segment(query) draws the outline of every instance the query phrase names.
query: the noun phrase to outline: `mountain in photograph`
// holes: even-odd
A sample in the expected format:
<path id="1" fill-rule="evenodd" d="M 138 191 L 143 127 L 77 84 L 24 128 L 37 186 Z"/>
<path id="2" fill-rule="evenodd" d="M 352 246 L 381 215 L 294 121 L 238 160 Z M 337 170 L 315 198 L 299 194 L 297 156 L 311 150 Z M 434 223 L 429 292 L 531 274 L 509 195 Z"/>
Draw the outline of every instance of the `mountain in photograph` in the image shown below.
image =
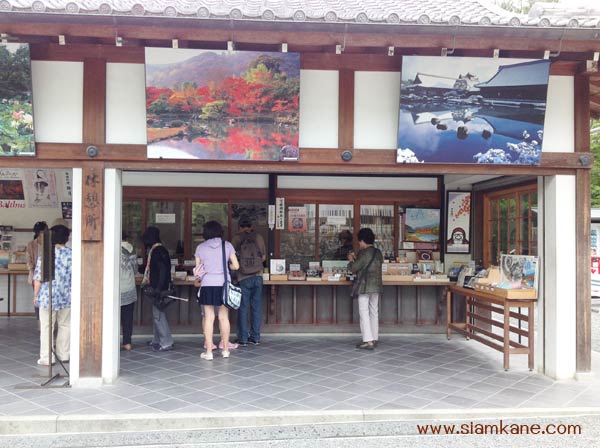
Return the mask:
<path id="1" fill-rule="evenodd" d="M 199 86 L 222 82 L 226 78 L 232 76 L 238 77 L 248 70 L 248 66 L 261 55 L 267 55 L 279 62 L 280 71 L 286 73 L 289 78 L 298 78 L 300 74 L 299 66 L 290 58 L 285 57 L 285 54 L 275 53 L 236 52 L 226 57 L 213 51 L 205 51 L 182 62 L 167 64 L 146 64 L 147 85 L 160 88 L 169 88 L 185 82 L 192 82 Z"/>

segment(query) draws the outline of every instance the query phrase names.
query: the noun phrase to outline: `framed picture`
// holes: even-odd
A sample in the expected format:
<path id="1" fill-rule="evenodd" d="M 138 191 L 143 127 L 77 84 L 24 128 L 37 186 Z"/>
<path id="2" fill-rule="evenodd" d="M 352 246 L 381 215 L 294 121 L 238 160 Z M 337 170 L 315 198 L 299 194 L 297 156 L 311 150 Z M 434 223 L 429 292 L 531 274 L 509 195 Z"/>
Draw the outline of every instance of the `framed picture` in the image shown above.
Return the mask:
<path id="1" fill-rule="evenodd" d="M 397 163 L 450 163 L 539 165 L 541 160 L 547 92 L 550 68 L 550 60 L 494 58 L 422 56 L 404 56 L 402 62 L 399 121 L 397 147 Z"/>
<path id="2" fill-rule="evenodd" d="M 470 253 L 470 230 L 471 208 L 471 192 L 455 191 L 447 191 L 447 198 L 446 243 L 446 253 Z"/>
<path id="3" fill-rule="evenodd" d="M 412 208 L 405 209 L 405 241 L 412 242 L 439 243 L 440 209 Z M 406 245 L 403 246 L 406 250 Z"/>

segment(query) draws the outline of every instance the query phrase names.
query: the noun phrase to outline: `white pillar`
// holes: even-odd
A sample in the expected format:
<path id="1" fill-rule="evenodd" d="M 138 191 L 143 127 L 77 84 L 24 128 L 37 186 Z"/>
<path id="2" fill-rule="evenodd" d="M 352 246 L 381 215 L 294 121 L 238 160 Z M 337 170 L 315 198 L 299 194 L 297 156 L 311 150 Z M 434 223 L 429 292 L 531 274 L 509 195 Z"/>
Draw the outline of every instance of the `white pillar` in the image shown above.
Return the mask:
<path id="1" fill-rule="evenodd" d="M 81 304 L 80 298 L 81 294 L 82 243 L 81 245 L 82 225 L 82 168 L 73 168 L 72 195 L 72 231 L 71 235 L 72 261 L 71 310 L 70 358 L 70 384 L 73 386 L 78 386 L 80 381 L 79 373 L 80 357 L 80 340 Z"/>
<path id="2" fill-rule="evenodd" d="M 112 383 L 117 379 L 119 370 L 120 350 L 120 296 L 119 291 L 121 226 L 122 204 L 122 184 L 121 171 L 111 168 L 104 171 L 104 262 L 103 295 L 102 366 L 102 378 L 104 383 Z"/>
<path id="3" fill-rule="evenodd" d="M 544 237 L 543 279 L 544 308 L 543 312 L 544 320 L 544 373 L 552 378 L 559 379 L 573 378 L 576 371 L 576 233 L 575 223 L 576 203 L 576 187 L 575 176 L 559 175 L 544 177 Z"/>

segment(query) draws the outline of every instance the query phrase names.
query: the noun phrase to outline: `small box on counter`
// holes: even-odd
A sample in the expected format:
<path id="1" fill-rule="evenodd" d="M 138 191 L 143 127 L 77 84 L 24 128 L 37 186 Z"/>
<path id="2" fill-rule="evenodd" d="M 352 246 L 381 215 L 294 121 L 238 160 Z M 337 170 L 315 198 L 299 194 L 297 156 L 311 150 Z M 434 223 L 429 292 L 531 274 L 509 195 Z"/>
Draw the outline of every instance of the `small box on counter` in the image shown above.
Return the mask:
<path id="1" fill-rule="evenodd" d="M 287 281 L 288 279 L 288 275 L 286 274 L 270 274 L 270 280 L 273 281 Z"/>

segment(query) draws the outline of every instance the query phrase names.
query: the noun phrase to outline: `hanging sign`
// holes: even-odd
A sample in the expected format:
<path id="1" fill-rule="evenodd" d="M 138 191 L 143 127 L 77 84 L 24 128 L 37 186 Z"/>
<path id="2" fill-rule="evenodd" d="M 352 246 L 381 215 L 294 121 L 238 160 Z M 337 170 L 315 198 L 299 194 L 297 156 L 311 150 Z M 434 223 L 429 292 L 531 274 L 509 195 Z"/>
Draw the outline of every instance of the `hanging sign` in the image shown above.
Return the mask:
<path id="1" fill-rule="evenodd" d="M 158 224 L 172 224 L 176 223 L 176 214 L 172 213 L 157 213 L 155 216 L 155 223 Z"/>
<path id="2" fill-rule="evenodd" d="M 285 227 L 285 199 L 283 198 L 276 198 L 276 229 L 279 230 L 283 230 Z"/>
<path id="3" fill-rule="evenodd" d="M 275 209 L 275 205 L 269 205 L 268 208 L 268 226 L 270 230 L 273 230 L 275 226 L 275 218 L 276 214 Z"/>

